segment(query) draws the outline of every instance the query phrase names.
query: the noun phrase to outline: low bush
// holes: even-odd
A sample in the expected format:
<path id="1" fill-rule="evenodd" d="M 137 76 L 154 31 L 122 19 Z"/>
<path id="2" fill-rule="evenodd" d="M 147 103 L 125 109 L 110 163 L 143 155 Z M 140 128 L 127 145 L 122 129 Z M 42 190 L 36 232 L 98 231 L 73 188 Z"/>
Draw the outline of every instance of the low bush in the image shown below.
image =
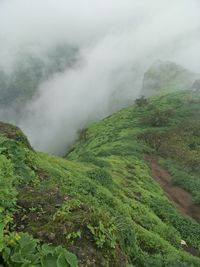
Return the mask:
<path id="1" fill-rule="evenodd" d="M 99 169 L 94 169 L 87 172 L 87 176 L 92 179 L 100 183 L 101 185 L 106 186 L 110 186 L 112 183 L 112 177 L 106 170 L 98 168 Z"/>

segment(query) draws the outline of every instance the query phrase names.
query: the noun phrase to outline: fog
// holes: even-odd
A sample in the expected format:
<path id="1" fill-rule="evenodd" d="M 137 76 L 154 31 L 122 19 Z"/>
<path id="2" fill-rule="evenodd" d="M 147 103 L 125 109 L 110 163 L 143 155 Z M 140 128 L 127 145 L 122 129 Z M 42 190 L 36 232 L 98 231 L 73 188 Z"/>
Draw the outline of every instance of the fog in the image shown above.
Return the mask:
<path id="1" fill-rule="evenodd" d="M 157 60 L 173 61 L 183 66 L 193 72 L 200 72 L 200 0 L 176 0 L 172 1 L 162 0 L 124 0 L 84 0 L 0 0 L 0 66 L 8 75 L 12 74 L 16 62 L 19 62 L 24 52 L 44 59 L 47 52 L 62 44 L 67 44 L 78 48 L 77 60 L 73 65 L 53 74 L 38 85 L 37 93 L 27 102 L 23 103 L 23 112 L 17 117 L 14 111 L 13 105 L 0 109 L 1 114 L 0 119 L 4 119 L 20 126 L 28 136 L 33 146 L 37 149 L 59 154 L 64 153 L 77 137 L 78 131 L 85 127 L 90 123 L 104 117 L 134 101 L 140 94 L 143 76 L 148 67 Z"/>

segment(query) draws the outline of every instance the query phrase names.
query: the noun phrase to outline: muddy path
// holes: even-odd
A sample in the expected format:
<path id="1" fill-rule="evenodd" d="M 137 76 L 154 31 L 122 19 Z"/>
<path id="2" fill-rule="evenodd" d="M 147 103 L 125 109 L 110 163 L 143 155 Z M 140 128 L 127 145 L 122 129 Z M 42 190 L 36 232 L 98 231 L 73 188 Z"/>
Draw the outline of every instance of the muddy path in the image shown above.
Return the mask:
<path id="1" fill-rule="evenodd" d="M 170 200 L 174 202 L 176 206 L 178 211 L 187 215 L 191 217 L 197 221 L 199 224 L 200 222 L 200 206 L 194 204 L 193 202 L 192 195 L 188 192 L 178 186 L 174 186 L 171 181 L 171 177 L 169 173 L 163 168 L 159 165 L 156 158 L 149 156 L 145 156 L 145 159 L 149 164 L 151 170 L 151 174 L 154 179 L 160 184 L 162 188 L 165 192 Z"/>

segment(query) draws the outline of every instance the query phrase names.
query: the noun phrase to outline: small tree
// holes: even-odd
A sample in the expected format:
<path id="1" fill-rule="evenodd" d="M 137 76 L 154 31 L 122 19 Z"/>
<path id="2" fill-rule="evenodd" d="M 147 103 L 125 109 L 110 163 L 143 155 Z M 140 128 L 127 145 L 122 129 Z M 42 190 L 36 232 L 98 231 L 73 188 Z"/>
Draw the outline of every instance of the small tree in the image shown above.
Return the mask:
<path id="1" fill-rule="evenodd" d="M 199 79 L 195 81 L 192 87 L 192 89 L 196 91 L 200 91 L 200 79 Z"/>
<path id="2" fill-rule="evenodd" d="M 170 109 L 171 110 L 162 110 L 155 108 L 143 117 L 142 122 L 146 125 L 153 127 L 161 127 L 169 125 L 170 119 L 174 114 L 174 111 Z"/>
<path id="3" fill-rule="evenodd" d="M 135 100 L 135 102 L 138 107 L 142 107 L 147 105 L 148 104 L 148 100 L 143 96 L 141 96 L 141 97 Z"/>

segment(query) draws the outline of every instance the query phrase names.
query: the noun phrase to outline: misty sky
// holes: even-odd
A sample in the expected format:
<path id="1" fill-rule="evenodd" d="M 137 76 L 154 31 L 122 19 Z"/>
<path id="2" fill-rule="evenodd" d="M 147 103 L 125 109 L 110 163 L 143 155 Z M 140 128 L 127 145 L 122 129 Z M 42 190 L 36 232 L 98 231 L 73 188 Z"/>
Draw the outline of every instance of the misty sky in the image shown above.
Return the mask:
<path id="1" fill-rule="evenodd" d="M 20 63 L 20 58 L 25 52 L 43 58 L 47 52 L 62 44 L 67 44 L 79 48 L 78 61 L 71 69 L 67 68 L 61 73 L 56 73 L 46 81 L 41 82 L 38 89 L 39 92 L 35 98 L 24 105 L 24 115 L 17 121 L 14 115 L 8 120 L 17 124 L 25 131 L 34 147 L 38 149 L 55 153 L 63 153 L 75 139 L 78 131 L 89 123 L 105 116 L 131 102 L 140 94 L 141 84 L 143 75 L 150 65 L 159 59 L 174 61 L 194 72 L 200 73 L 200 0 L 195 0 L 100 0 L 0 0 L 0 67 L 11 76 L 16 61 Z M 0 111 L 2 113 L 12 110 L 12 106 Z"/>

